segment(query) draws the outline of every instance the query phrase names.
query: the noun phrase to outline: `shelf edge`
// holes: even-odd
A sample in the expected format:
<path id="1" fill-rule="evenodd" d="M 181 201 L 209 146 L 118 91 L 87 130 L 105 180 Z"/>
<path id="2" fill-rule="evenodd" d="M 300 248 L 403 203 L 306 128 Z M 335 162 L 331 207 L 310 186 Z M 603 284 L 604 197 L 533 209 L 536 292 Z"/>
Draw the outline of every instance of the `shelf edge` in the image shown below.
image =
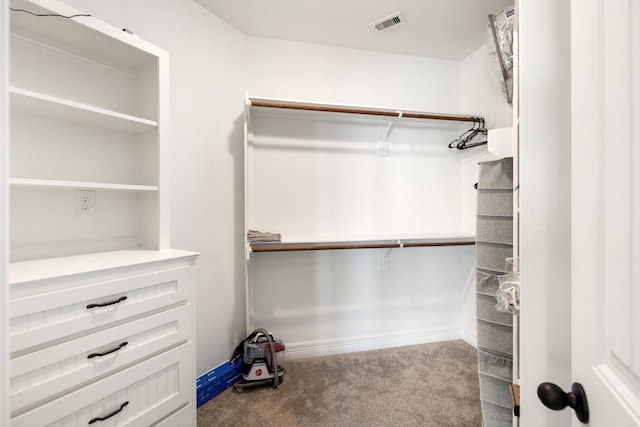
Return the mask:
<path id="1" fill-rule="evenodd" d="M 124 123 L 130 123 L 131 125 L 149 128 L 155 128 L 159 124 L 155 121 L 139 117 L 86 104 L 33 91 L 12 86 L 9 89 L 11 96 L 20 98 L 45 105 L 53 106 L 54 108 L 67 109 L 71 109 L 94 115 L 97 117 L 103 117 L 108 120 L 118 120 Z"/>
<path id="2" fill-rule="evenodd" d="M 122 191 L 145 192 L 154 192 L 159 190 L 157 186 L 119 184 L 100 183 L 94 182 L 70 181 L 49 180 L 41 179 L 10 178 L 9 183 L 14 186 L 46 187 L 55 188 L 75 188 L 84 189 L 105 190 Z"/>
<path id="3" fill-rule="evenodd" d="M 433 247 L 456 246 L 470 246 L 476 244 L 475 240 L 465 239 L 433 239 L 431 242 L 426 239 L 417 239 L 413 241 L 404 239 L 385 243 L 377 243 L 373 241 L 352 242 L 319 244 L 310 242 L 305 244 L 299 243 L 267 243 L 249 244 L 250 248 L 252 252 L 278 252 L 301 251 L 329 250 L 362 249 L 388 249 L 408 247 Z"/>
<path id="4" fill-rule="evenodd" d="M 247 101 L 249 108 L 267 108 L 289 110 L 298 110 L 314 112 L 340 113 L 370 116 L 380 116 L 390 118 L 396 118 L 400 117 L 411 119 L 442 120 L 449 121 L 478 122 L 481 118 L 480 116 L 426 112 L 412 110 L 377 107 L 321 103 L 279 99 L 273 99 L 248 96 Z"/>

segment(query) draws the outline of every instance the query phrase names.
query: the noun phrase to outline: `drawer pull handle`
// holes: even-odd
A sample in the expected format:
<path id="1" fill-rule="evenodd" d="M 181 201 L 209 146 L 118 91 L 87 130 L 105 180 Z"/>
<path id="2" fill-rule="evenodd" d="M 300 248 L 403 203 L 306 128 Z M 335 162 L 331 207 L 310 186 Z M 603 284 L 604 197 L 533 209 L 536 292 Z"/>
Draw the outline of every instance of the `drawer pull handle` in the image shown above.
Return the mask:
<path id="1" fill-rule="evenodd" d="M 108 355 L 119 350 L 128 344 L 129 343 L 125 341 L 120 344 L 116 347 L 110 350 L 103 353 L 92 353 L 87 356 L 88 359 L 95 357 L 99 357 Z"/>
<path id="2" fill-rule="evenodd" d="M 90 304 L 85 307 L 88 309 L 99 307 L 103 307 L 116 304 L 121 302 L 127 299 L 127 296 L 123 296 L 115 300 L 104 303 L 99 303 L 101 304 L 96 303 Z"/>
<path id="3" fill-rule="evenodd" d="M 103 421 L 121 412 L 124 408 L 126 406 L 129 404 L 129 401 L 126 401 L 120 405 L 120 408 L 103 417 L 96 417 L 92 419 L 87 423 L 90 424 L 94 423 L 98 421 Z"/>

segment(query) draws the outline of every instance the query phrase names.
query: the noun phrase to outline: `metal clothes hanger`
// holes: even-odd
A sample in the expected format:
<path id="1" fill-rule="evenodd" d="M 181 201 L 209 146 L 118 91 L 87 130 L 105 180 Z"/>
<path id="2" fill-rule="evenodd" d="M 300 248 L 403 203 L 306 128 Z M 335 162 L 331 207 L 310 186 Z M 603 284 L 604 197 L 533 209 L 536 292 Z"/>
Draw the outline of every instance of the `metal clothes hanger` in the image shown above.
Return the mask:
<path id="1" fill-rule="evenodd" d="M 471 148 L 479 146 L 487 143 L 486 136 L 488 132 L 485 126 L 485 120 L 482 118 L 478 118 L 478 120 L 474 122 L 472 127 L 466 131 L 459 137 L 455 140 L 449 143 L 448 147 L 451 149 L 455 149 L 462 150 Z M 482 138 L 484 136 L 484 140 L 478 141 L 473 141 L 478 138 Z"/>

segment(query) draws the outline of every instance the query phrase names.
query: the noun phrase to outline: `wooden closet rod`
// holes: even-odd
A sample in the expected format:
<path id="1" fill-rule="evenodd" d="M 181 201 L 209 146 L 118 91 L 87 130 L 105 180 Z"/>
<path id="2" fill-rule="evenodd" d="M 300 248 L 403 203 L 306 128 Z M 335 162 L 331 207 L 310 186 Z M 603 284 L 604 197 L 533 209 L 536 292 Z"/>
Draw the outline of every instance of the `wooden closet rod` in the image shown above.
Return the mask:
<path id="1" fill-rule="evenodd" d="M 330 106 L 326 106 L 279 102 L 273 102 L 257 100 L 251 100 L 251 105 L 257 107 L 277 108 L 284 109 L 312 111 L 342 113 L 368 115 L 377 116 L 398 117 L 398 112 L 394 111 L 386 111 L 372 110 L 361 108 Z M 483 119 L 479 117 L 463 116 L 456 116 L 432 113 L 421 113 L 403 112 L 401 117 L 406 118 L 453 121 L 466 122 L 479 122 Z"/>
<path id="2" fill-rule="evenodd" d="M 475 245 L 475 241 L 459 241 L 455 242 L 418 242 L 398 244 L 399 243 L 365 244 L 367 243 L 357 244 L 338 244 L 316 245 L 296 245 L 278 246 L 278 244 L 273 244 L 273 246 L 258 246 L 250 248 L 252 252 L 275 252 L 298 251 L 331 250 L 354 249 L 382 249 L 386 248 L 390 249 L 404 247 L 428 247 L 451 246 L 458 246 Z"/>

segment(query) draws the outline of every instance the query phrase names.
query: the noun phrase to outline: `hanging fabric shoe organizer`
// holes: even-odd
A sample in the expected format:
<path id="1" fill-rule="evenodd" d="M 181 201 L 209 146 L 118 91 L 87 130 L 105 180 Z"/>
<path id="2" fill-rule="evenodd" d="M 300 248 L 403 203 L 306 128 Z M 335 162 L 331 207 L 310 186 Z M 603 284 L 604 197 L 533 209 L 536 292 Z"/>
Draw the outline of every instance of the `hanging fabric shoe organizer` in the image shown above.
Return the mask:
<path id="1" fill-rule="evenodd" d="M 506 272 L 505 261 L 513 256 L 513 158 L 481 163 L 477 191 L 476 262 L 476 293 L 478 362 L 480 390 L 484 427 L 511 427 L 513 407 L 510 388 L 513 377 L 513 314 L 496 309 L 496 293 L 499 289 L 500 279 Z"/>

